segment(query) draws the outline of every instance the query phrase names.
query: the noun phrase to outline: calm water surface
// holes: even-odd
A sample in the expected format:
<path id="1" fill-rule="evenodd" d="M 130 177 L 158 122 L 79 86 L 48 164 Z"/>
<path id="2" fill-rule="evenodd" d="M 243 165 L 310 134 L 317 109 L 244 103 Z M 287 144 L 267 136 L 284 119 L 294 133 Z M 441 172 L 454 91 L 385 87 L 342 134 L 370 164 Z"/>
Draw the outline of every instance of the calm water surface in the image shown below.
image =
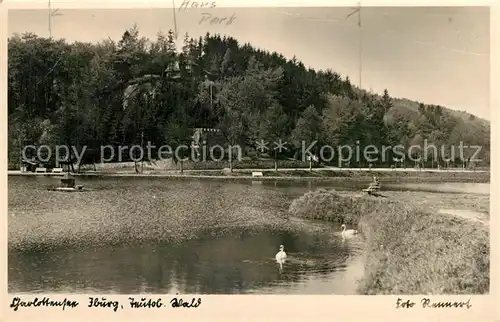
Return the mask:
<path id="1" fill-rule="evenodd" d="M 357 281 L 363 274 L 362 246 L 359 241 L 350 240 L 343 242 L 328 223 L 310 223 L 328 228 L 318 232 L 286 232 L 270 228 L 254 231 L 239 229 L 227 229 L 222 233 L 213 234 L 220 220 L 252 213 L 262 216 L 273 216 L 287 208 L 290 201 L 308 191 L 321 187 L 343 190 L 358 189 L 366 184 L 263 182 L 232 183 L 213 181 L 180 181 L 127 178 L 83 179 L 78 181 L 91 191 L 79 193 L 62 193 L 47 191 L 46 187 L 59 184 L 57 179 L 45 177 L 9 177 L 9 292 L 148 293 L 272 293 L 295 294 L 355 294 Z M 190 236 L 190 230 L 185 230 L 182 243 L 164 237 L 171 233 L 170 227 L 193 227 L 207 218 L 213 218 L 202 233 Z M 281 243 L 290 257 L 280 273 L 273 257 Z M 468 188 L 462 184 L 451 184 L 452 189 Z M 393 189 L 407 189 L 403 186 L 393 185 Z"/>

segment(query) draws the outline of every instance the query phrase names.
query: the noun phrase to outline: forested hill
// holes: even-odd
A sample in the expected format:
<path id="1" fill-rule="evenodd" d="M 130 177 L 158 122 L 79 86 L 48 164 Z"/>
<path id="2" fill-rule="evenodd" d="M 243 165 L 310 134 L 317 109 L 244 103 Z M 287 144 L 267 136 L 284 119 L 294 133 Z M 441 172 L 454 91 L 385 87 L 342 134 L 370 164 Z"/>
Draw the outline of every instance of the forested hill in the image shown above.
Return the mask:
<path id="1" fill-rule="evenodd" d="M 19 161 L 20 146 L 29 144 L 54 146 L 60 144 L 83 146 L 97 150 L 104 145 L 125 145 L 140 144 L 141 138 L 157 146 L 168 144 L 172 146 L 190 143 L 193 127 L 219 128 L 228 144 L 239 144 L 251 148 L 255 141 L 262 138 L 269 142 L 281 138 L 289 143 L 289 149 L 276 157 L 296 157 L 303 140 L 336 146 L 345 144 L 374 145 L 423 144 L 425 139 L 435 144 L 459 146 L 461 140 L 466 145 L 479 145 L 483 147 L 480 157 L 483 165 L 489 164 L 490 130 L 489 122 L 438 106 L 391 98 L 387 89 L 382 97 L 364 92 L 351 85 L 350 80 L 332 71 L 317 71 L 307 68 L 297 59 L 287 59 L 279 53 L 271 53 L 254 48 L 251 44 L 240 44 L 235 39 L 213 35 L 192 39 L 186 34 L 183 47 L 177 51 L 172 31 L 153 40 L 142 38 L 137 27 L 125 31 L 120 41 L 107 40 L 94 44 L 42 38 L 32 34 L 17 35 L 9 38 L 8 68 L 9 166 L 16 166 Z"/>

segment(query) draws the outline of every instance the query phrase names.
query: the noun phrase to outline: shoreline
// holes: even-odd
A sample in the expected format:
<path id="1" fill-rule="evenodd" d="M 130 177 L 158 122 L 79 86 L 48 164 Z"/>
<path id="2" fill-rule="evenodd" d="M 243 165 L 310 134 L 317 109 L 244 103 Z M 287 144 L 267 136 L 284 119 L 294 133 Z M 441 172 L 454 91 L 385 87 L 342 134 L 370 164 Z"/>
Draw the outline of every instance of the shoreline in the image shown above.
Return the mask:
<path id="1" fill-rule="evenodd" d="M 337 176 L 322 175 L 327 171 L 304 171 L 300 174 L 308 173 L 304 176 L 291 174 L 300 170 L 283 170 L 279 172 L 282 175 L 266 175 L 254 177 L 250 174 L 257 171 L 247 170 L 241 170 L 225 175 L 221 174 L 217 171 L 211 171 L 215 174 L 206 174 L 207 171 L 190 170 L 182 174 L 177 171 L 169 173 L 140 173 L 118 172 L 93 172 L 71 173 L 72 176 L 79 177 L 100 178 L 104 177 L 143 178 L 172 179 L 218 180 L 241 181 L 314 181 L 319 182 L 358 181 L 371 181 L 374 176 L 378 176 L 382 182 L 416 182 L 420 181 L 425 182 L 458 182 L 467 183 L 471 182 L 476 183 L 490 183 L 490 171 L 423 171 L 393 172 L 366 171 L 361 174 L 359 170 L 355 171 L 342 173 L 331 170 L 330 174 L 340 174 Z M 65 173 L 25 173 L 9 170 L 7 176 L 61 177 Z M 188 174 L 197 172 L 199 174 Z"/>

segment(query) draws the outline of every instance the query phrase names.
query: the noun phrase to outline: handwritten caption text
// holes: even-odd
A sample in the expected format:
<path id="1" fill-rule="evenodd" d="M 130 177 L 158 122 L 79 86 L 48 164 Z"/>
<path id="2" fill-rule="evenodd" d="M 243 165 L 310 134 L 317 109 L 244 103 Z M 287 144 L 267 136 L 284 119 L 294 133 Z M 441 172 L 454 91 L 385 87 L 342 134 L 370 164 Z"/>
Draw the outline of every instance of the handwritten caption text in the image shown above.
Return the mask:
<path id="1" fill-rule="evenodd" d="M 144 308 L 158 309 L 161 308 L 196 308 L 200 306 L 202 302 L 201 298 L 182 299 L 178 297 L 174 297 L 168 301 L 165 301 L 161 298 L 149 298 L 143 297 L 139 298 L 129 297 L 126 302 L 121 303 L 117 300 L 109 299 L 105 297 L 88 297 L 87 308 L 106 308 L 116 312 L 125 308 L 137 309 Z M 30 299 L 23 299 L 19 297 L 13 297 L 10 306 L 15 312 L 22 308 L 53 307 L 58 307 L 64 310 L 67 308 L 76 308 L 81 304 L 77 301 L 66 298 L 62 299 L 52 299 L 48 297 L 41 298 L 37 297 Z"/>

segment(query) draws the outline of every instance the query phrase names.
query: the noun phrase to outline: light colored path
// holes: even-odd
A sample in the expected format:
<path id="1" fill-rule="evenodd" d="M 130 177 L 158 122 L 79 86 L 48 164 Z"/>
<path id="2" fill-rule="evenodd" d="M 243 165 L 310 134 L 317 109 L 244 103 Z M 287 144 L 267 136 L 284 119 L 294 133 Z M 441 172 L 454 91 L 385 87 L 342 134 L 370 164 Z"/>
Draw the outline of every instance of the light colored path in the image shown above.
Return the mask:
<path id="1" fill-rule="evenodd" d="M 479 222 L 487 226 L 489 226 L 489 219 L 486 214 L 481 213 L 473 211 L 457 209 L 441 209 L 438 213 L 457 216 L 465 219 L 477 222 Z"/>

